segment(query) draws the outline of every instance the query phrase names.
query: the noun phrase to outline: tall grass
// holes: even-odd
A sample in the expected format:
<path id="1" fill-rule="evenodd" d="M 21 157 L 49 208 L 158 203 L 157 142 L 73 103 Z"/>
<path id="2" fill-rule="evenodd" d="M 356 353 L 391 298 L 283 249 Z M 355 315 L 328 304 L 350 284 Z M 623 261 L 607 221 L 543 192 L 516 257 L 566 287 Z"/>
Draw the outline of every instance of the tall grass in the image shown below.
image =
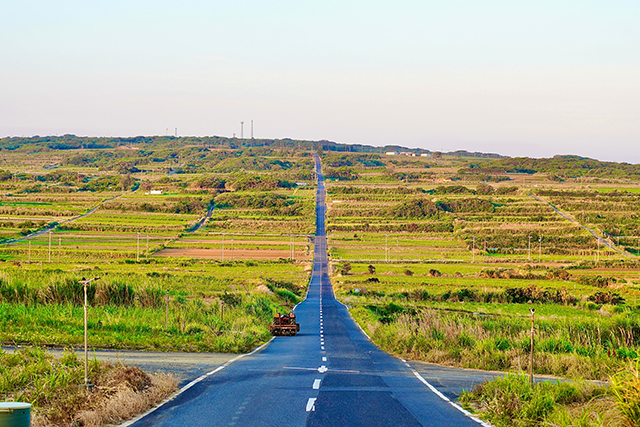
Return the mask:
<path id="1" fill-rule="evenodd" d="M 611 377 L 611 387 L 619 408 L 624 420 L 624 426 L 629 427 L 636 427 L 640 426 L 640 371 L 639 373 L 640 362 L 636 360 L 629 364 L 628 369 L 624 369 L 617 373 Z"/>
<path id="2" fill-rule="evenodd" d="M 605 408 L 612 403 L 605 388 L 586 382 L 553 382 L 547 381 L 530 385 L 528 376 L 523 375 L 507 375 L 479 385 L 472 392 L 463 392 L 460 397 L 460 401 L 466 409 L 476 412 L 480 417 L 489 421 L 497 427 L 562 426 L 610 426 L 619 425 L 619 417 L 615 412 Z"/>
<path id="3" fill-rule="evenodd" d="M 385 306 L 360 306 L 352 309 L 353 316 L 367 330 L 374 342 L 386 350 L 412 359 L 487 370 L 525 371 L 529 364 L 530 342 L 530 321 L 525 317 L 497 316 L 480 316 L 469 313 L 451 312 L 430 309 L 410 310 L 391 304 Z M 627 359 L 637 357 L 639 352 L 640 336 L 638 332 L 639 319 L 634 314 L 622 313 L 609 318 L 597 319 L 546 318 L 536 321 L 534 369 L 535 373 L 604 380 L 623 365 Z"/>
<path id="4" fill-rule="evenodd" d="M 89 341 L 91 346 L 117 348 L 228 352 L 246 352 L 269 338 L 268 327 L 280 301 L 274 296 L 256 294 L 247 296 L 240 293 L 236 304 L 224 304 L 224 311 L 220 301 L 206 302 L 198 298 L 188 299 L 178 296 L 171 297 L 167 329 L 165 326 L 165 306 L 161 303 L 157 308 L 126 304 L 91 307 L 89 313 Z M 25 306 L 21 304 L 0 303 L 0 341 L 7 343 L 66 346 L 80 346 L 83 341 L 83 308 L 72 303 Z"/>

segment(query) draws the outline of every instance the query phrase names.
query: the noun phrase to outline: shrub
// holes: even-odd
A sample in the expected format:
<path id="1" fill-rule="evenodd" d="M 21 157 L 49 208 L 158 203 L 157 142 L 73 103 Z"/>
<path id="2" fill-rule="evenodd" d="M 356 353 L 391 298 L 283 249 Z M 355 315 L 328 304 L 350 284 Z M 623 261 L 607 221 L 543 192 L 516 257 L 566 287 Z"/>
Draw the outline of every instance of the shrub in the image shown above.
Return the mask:
<path id="1" fill-rule="evenodd" d="M 609 286 L 609 285 L 617 282 L 616 278 L 612 277 L 603 277 L 599 275 L 593 276 L 584 275 L 577 278 L 577 282 L 582 285 L 588 286 L 599 287 L 601 288 Z"/>
<path id="2" fill-rule="evenodd" d="M 528 376 L 522 375 L 515 375 L 507 374 L 507 375 L 479 385 L 472 392 L 463 392 L 460 397 L 460 401 L 466 409 L 478 408 L 481 415 L 498 427 L 507 426 L 523 426 L 546 425 L 546 421 L 557 409 L 559 405 L 570 405 L 576 403 L 583 403 L 604 394 L 604 389 L 587 383 L 552 382 L 547 381 L 530 385 Z"/>
<path id="3" fill-rule="evenodd" d="M 399 218 L 429 218 L 437 215 L 439 210 L 434 202 L 427 199 L 415 199 L 408 202 L 402 203 L 390 208 L 389 213 L 391 216 Z"/>
<path id="4" fill-rule="evenodd" d="M 491 194 L 495 192 L 494 188 L 488 184 L 480 183 L 476 188 L 477 195 L 478 194 L 487 195 Z"/>
<path id="5" fill-rule="evenodd" d="M 350 263 L 349 262 L 345 262 L 341 267 L 340 265 L 340 271 L 342 275 L 349 275 L 351 272 L 352 268 Z"/>
<path id="6" fill-rule="evenodd" d="M 604 292 L 601 291 L 589 296 L 588 300 L 593 302 L 597 304 L 610 304 L 615 305 L 624 304 L 625 299 L 618 294 L 610 291 Z"/>
<path id="7" fill-rule="evenodd" d="M 233 307 L 236 306 L 240 305 L 242 302 L 242 298 L 239 294 L 225 292 L 224 294 L 220 294 L 219 297 L 225 305 Z"/>

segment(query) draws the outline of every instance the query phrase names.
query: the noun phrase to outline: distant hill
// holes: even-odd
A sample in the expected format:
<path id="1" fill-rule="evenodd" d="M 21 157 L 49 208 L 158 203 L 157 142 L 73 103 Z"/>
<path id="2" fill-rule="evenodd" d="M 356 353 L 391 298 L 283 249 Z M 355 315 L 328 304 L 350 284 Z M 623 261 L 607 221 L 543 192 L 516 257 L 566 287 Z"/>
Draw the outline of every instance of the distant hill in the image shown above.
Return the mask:
<path id="1" fill-rule="evenodd" d="M 230 149 L 260 147 L 281 148 L 296 148 L 304 150 L 315 150 L 362 153 L 382 153 L 390 151 L 405 152 L 420 154 L 433 152 L 429 150 L 410 148 L 397 145 L 389 145 L 382 147 L 376 147 L 368 145 L 339 143 L 326 140 L 316 141 L 285 139 L 270 139 L 232 138 L 216 136 L 204 137 L 145 136 L 125 137 L 82 137 L 70 134 L 59 136 L 9 137 L 0 138 L 0 150 L 19 150 L 34 151 L 84 149 L 102 149 L 115 148 L 122 146 L 137 147 L 141 149 L 150 148 L 179 148 L 183 146 L 199 145 L 211 148 L 225 148 Z M 473 152 L 459 150 L 443 154 L 461 157 L 492 158 L 500 159 L 505 157 L 498 154 Z"/>
<path id="2" fill-rule="evenodd" d="M 508 157 L 493 153 L 471 152 L 460 150 L 444 153 L 423 149 L 410 148 L 394 145 L 379 147 L 357 144 L 347 144 L 324 140 L 316 141 L 286 139 L 268 139 L 232 138 L 216 136 L 202 137 L 148 136 L 122 137 L 84 137 L 68 134 L 60 136 L 12 137 L 0 138 L 0 150 L 35 152 L 59 150 L 88 149 L 105 149 L 130 148 L 142 150 L 181 149 L 187 147 L 197 147 L 213 149 L 240 149 L 244 148 L 274 150 L 287 149 L 292 150 L 379 154 L 391 151 L 411 153 L 418 155 L 428 153 L 462 158 L 466 164 L 459 172 L 463 175 L 497 175 L 513 173 L 546 173 L 559 179 L 582 177 L 640 179 L 640 165 L 627 163 L 605 162 L 575 155 L 558 155 L 551 158 Z M 484 159 L 474 163 L 474 159 Z"/>
<path id="3" fill-rule="evenodd" d="M 460 174 L 481 174 L 486 175 L 512 173 L 525 173 L 530 174 L 542 172 L 554 175 L 560 178 L 593 177 L 610 178 L 627 178 L 636 179 L 640 178 L 640 165 L 627 163 L 605 162 L 589 158 L 572 155 L 558 155 L 551 158 L 530 158 L 526 157 L 504 158 L 487 162 L 475 163 L 470 163 L 468 167 L 460 170 Z"/>

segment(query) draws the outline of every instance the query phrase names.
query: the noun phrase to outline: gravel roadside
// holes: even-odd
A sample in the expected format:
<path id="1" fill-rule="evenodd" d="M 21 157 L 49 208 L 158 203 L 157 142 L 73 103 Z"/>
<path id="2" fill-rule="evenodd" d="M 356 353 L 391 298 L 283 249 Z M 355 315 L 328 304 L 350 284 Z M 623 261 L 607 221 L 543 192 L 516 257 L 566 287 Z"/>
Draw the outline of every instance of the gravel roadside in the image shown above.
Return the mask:
<path id="1" fill-rule="evenodd" d="M 96 358 L 101 361 L 108 361 L 112 363 L 121 363 L 127 365 L 136 366 L 149 373 L 160 372 L 174 374 L 181 386 L 227 362 L 238 354 L 214 353 L 161 352 L 130 351 L 122 350 L 90 350 L 88 354 L 90 359 Z M 62 355 L 63 349 L 47 349 L 57 356 Z M 3 346 L 2 349 L 7 352 L 15 351 L 16 347 Z M 82 350 L 73 350 L 80 358 L 85 354 Z"/>

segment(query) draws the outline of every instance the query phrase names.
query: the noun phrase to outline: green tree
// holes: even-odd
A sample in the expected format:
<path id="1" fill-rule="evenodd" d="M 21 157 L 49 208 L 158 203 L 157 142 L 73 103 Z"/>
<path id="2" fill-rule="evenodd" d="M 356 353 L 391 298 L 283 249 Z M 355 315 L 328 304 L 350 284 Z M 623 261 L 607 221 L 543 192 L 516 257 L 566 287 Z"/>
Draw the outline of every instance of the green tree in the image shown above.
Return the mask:
<path id="1" fill-rule="evenodd" d="M 125 174 L 127 175 L 123 175 L 120 179 L 120 185 L 123 191 L 127 191 L 132 187 L 135 182 L 134 178 L 129 174 Z"/>

